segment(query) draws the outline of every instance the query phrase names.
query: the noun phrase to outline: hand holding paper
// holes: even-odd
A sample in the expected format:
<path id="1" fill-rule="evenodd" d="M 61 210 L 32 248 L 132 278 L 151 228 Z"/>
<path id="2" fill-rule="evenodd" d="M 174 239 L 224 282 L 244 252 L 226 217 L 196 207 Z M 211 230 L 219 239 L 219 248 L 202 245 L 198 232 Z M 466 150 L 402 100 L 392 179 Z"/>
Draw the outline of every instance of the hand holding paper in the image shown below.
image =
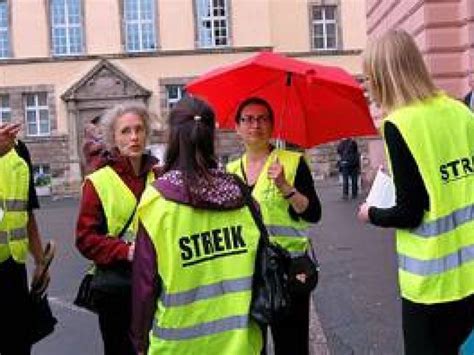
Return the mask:
<path id="1" fill-rule="evenodd" d="M 395 206 L 395 187 L 392 178 L 384 172 L 379 168 L 371 188 L 366 199 L 366 203 L 371 206 L 382 208 L 389 208 Z"/>

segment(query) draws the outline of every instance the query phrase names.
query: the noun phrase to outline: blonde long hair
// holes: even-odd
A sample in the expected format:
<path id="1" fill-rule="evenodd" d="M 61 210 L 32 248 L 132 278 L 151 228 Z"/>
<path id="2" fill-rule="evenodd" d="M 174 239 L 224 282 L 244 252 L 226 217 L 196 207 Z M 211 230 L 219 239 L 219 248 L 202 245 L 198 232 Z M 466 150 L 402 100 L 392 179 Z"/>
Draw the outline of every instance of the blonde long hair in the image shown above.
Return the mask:
<path id="1" fill-rule="evenodd" d="M 415 102 L 424 100 L 437 95 L 439 91 L 434 84 L 429 74 L 420 52 L 412 37 L 406 31 L 397 29 L 399 30 L 390 30 L 385 34 L 369 43 L 363 55 L 363 70 L 369 82 L 368 85 L 373 99 L 388 113 L 395 109 Z"/>

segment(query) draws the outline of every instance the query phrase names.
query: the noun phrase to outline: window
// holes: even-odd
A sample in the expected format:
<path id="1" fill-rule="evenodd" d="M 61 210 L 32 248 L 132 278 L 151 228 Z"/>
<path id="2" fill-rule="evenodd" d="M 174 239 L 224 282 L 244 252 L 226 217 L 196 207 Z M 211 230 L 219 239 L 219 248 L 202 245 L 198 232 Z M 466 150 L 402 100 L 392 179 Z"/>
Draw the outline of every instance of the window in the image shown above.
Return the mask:
<path id="1" fill-rule="evenodd" d="M 229 45 L 228 18 L 227 0 L 196 0 L 198 43 L 199 47 L 207 48 L 212 47 L 220 47 Z"/>
<path id="2" fill-rule="evenodd" d="M 320 50 L 332 50 L 338 48 L 337 25 L 336 15 L 337 15 L 337 6 L 312 6 L 311 16 L 312 26 L 312 43 L 313 49 Z"/>
<path id="3" fill-rule="evenodd" d="M 185 96 L 185 89 L 184 85 L 166 85 L 166 101 L 168 110 L 171 110 L 176 104 L 179 100 Z"/>
<path id="4" fill-rule="evenodd" d="M 155 21 L 155 0 L 124 0 L 124 30 L 125 34 L 126 50 L 128 52 L 153 51 L 156 49 Z"/>
<path id="5" fill-rule="evenodd" d="M 10 53 L 9 26 L 9 22 L 8 5 L 6 0 L 0 0 L 0 58 L 5 58 L 9 57 Z"/>
<path id="6" fill-rule="evenodd" d="M 51 31 L 52 41 L 52 51 L 55 56 L 79 54 L 83 52 L 83 40 L 82 17 L 82 9 L 80 0 L 50 0 Z"/>
<path id="7" fill-rule="evenodd" d="M 50 135 L 50 126 L 49 111 L 47 103 L 47 95 L 46 91 L 41 93 L 27 94 L 25 98 L 25 110 L 26 114 L 27 134 L 29 136 L 45 136 Z"/>
<path id="8" fill-rule="evenodd" d="M 5 94 L 4 95 L 0 95 L 0 124 L 4 123 L 11 122 L 11 112 L 9 100 L 9 95 Z"/>

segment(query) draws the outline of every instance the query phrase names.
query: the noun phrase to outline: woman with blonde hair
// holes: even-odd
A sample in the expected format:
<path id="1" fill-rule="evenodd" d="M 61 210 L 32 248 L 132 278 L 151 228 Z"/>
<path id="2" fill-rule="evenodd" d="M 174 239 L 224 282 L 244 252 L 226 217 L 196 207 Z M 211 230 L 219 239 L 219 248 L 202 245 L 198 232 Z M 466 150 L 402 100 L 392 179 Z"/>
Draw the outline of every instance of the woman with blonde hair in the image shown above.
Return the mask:
<path id="1" fill-rule="evenodd" d="M 434 85 L 413 38 L 403 30 L 391 30 L 370 44 L 364 54 L 364 71 L 367 77 L 371 96 L 386 114 L 382 128 L 390 165 L 396 189 L 396 205 L 390 208 L 376 208 L 365 203 L 360 206 L 358 216 L 360 220 L 377 226 L 396 228 L 396 238 L 405 350 L 405 354 L 458 354 L 459 347 L 474 325 L 474 213 L 474 165 L 473 158 L 474 116 L 462 103 L 447 96 Z"/>
<path id="2" fill-rule="evenodd" d="M 106 165 L 86 177 L 83 187 L 76 233 L 76 246 L 82 254 L 96 265 L 96 272 L 112 272 L 122 275 L 125 281 L 120 285 L 99 286 L 99 277 L 94 276 L 92 292 L 99 319 L 99 324 L 104 344 L 104 354 L 109 355 L 121 355 L 136 354 L 128 334 L 131 320 L 131 263 L 134 257 L 135 244 L 132 226 L 137 205 L 148 181 L 154 178 L 153 167 L 158 162 L 155 158 L 145 153 L 145 145 L 150 132 L 150 114 L 143 104 L 131 102 L 117 105 L 106 112 L 101 121 L 105 140 L 110 156 Z"/>

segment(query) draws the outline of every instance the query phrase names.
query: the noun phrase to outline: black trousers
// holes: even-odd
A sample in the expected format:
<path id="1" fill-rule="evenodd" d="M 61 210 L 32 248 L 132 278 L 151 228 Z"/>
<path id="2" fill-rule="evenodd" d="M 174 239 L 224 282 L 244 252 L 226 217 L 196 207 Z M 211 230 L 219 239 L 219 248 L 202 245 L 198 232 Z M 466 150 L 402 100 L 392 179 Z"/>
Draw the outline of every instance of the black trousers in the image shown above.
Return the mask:
<path id="1" fill-rule="evenodd" d="M 0 264 L 0 310 L 1 314 L 0 329 L 0 354 L 5 355 L 29 355 L 31 352 L 31 345 L 28 339 L 29 335 L 29 329 L 28 327 L 31 322 L 29 319 L 29 300 L 26 268 L 25 264 L 17 263 L 11 258 L 10 258 Z"/>
<path id="2" fill-rule="evenodd" d="M 350 178 L 352 198 L 353 196 L 353 198 L 357 197 L 358 193 L 358 169 L 342 169 L 343 187 L 343 196 L 347 197 L 349 192 L 349 180 Z"/>
<path id="3" fill-rule="evenodd" d="M 96 303 L 100 329 L 104 346 L 104 355 L 136 355 L 134 347 L 129 335 L 131 320 L 131 294 L 122 296 L 99 294 L 94 294 L 94 300 Z"/>
<path id="4" fill-rule="evenodd" d="M 457 355 L 460 347 L 474 326 L 474 295 L 458 301 L 429 305 L 414 303 L 402 298 L 402 312 L 405 352 L 406 355 Z"/>
<path id="5" fill-rule="evenodd" d="M 292 296 L 292 303 L 289 315 L 277 323 L 271 326 L 271 330 L 274 344 L 275 355 L 308 355 L 309 351 L 309 316 L 310 294 L 296 294 Z"/>

